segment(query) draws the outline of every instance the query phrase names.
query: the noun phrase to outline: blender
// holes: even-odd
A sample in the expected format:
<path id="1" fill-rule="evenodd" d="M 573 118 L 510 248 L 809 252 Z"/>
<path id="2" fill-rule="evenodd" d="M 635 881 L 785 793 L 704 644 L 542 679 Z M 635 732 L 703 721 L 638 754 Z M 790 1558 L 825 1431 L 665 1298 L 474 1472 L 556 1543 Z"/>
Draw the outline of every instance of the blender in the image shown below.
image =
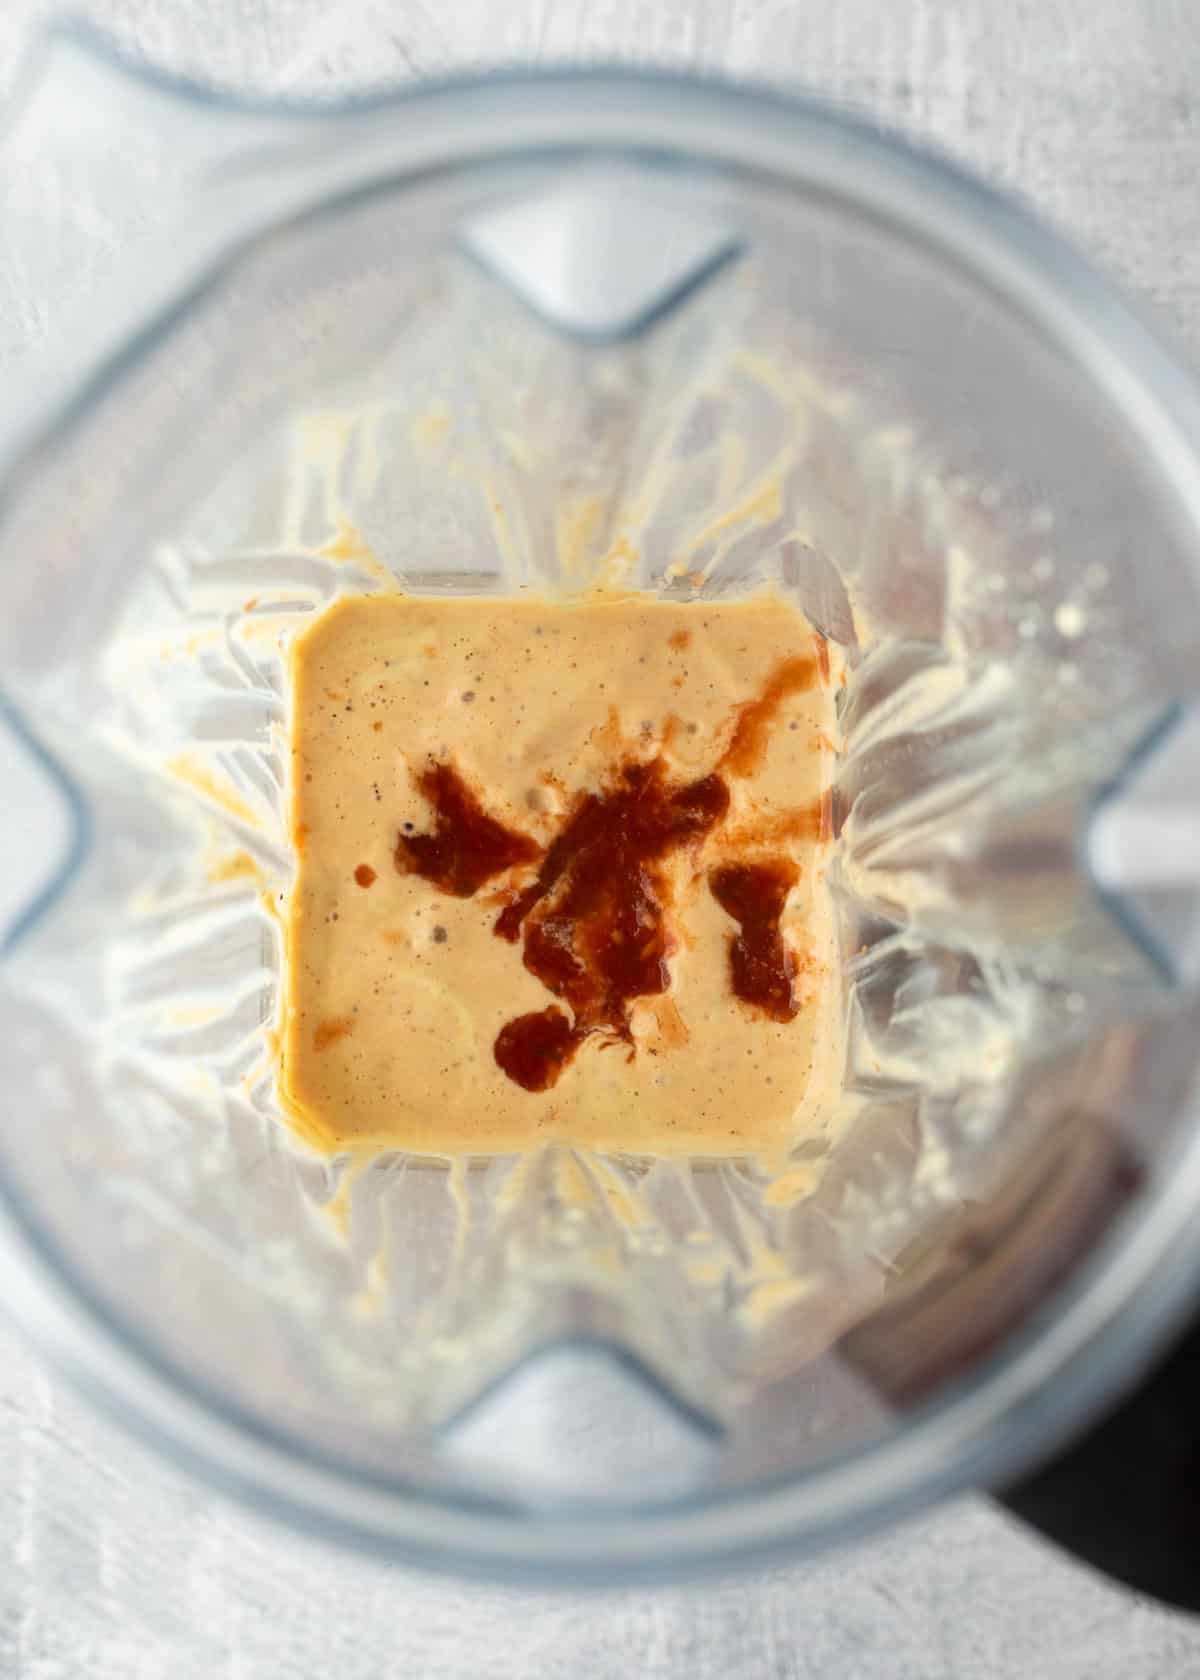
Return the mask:
<path id="1" fill-rule="evenodd" d="M 1190 698 L 1200 616 L 1200 403 L 1190 380 L 1100 279 L 1021 209 L 950 167 L 811 102 L 680 77 L 592 71 L 460 79 L 329 109 L 251 106 L 129 69 L 81 34 L 57 31 L 30 68 L 6 144 L 56 137 L 78 180 L 112 191 L 113 160 L 95 134 L 148 136 L 180 187 L 169 224 L 58 363 L 6 401 L 0 432 L 0 722 L 15 821 L 6 836 L 2 987 L 8 1119 L 0 1146 L 0 1230 L 10 1309 L 94 1397 L 174 1457 L 295 1525 L 395 1557 L 465 1573 L 573 1582 L 653 1579 L 833 1543 L 965 1485 L 1007 1486 L 1139 1375 L 1194 1297 L 1198 1158 Z M 516 1156 L 322 1158 L 281 1121 L 275 1054 L 292 854 L 287 829 L 288 647 L 335 597 L 397 586 L 419 595 L 567 594 L 601 576 L 658 598 L 720 601 L 773 588 L 798 605 L 845 662 L 831 870 L 844 1027 L 839 1128 L 769 1178 L 752 1158 L 663 1160 L 551 1146 Z M 1066 1496 L 1043 1479 L 1012 1500 L 1050 1527 Z M 582 505 L 599 509 L 580 548 L 561 539 Z"/>

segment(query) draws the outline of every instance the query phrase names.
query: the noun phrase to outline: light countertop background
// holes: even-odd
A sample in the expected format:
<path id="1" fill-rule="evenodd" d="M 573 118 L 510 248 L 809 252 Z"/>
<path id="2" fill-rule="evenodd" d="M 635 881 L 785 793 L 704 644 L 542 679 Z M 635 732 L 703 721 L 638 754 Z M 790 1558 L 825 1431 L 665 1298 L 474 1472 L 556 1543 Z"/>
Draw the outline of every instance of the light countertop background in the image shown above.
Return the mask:
<path id="1" fill-rule="evenodd" d="M 965 1499 L 855 1551 L 741 1580 L 652 1593 L 552 1596 L 459 1586 L 328 1550 L 272 1527 L 185 1480 L 98 1419 L 0 1323 L 0 1680 L 227 1680 L 524 1679 L 645 1680 L 1042 1680 L 1200 1680 L 1200 1623 L 1114 1589 L 1034 1540 L 980 1499 Z M 859 111 L 925 138 L 1022 193 L 1145 301 L 1200 363 L 1200 4 L 1187 0 L 344 0 L 78 0 L 72 10 L 110 31 L 126 50 L 165 67 L 248 89 L 325 94 L 488 62 L 597 56 L 705 67 L 807 84 Z M 94 262 L 65 262 L 56 222 L 70 213 L 6 167 L 0 144 L 0 401 L 34 351 L 52 342 L 125 241 L 98 226 Z M 53 10 L 46 0 L 6 0 L 0 15 L 0 111 L 30 31 Z"/>

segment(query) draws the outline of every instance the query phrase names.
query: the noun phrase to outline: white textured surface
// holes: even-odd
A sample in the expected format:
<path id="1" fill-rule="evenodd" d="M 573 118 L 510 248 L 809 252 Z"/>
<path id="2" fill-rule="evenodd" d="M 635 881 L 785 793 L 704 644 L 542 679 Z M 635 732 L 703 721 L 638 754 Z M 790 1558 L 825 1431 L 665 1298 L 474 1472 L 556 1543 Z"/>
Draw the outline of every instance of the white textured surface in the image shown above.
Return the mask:
<path id="1" fill-rule="evenodd" d="M 0 1675 L 32 1680 L 115 1680 L 450 1676 L 775 1680 L 808 1675 L 934 1680 L 1200 1678 L 1200 1624 L 1116 1592 L 1028 1538 L 982 1501 L 964 1501 L 885 1539 L 817 1564 L 679 1592 L 573 1597 L 524 1596 L 437 1582 L 321 1549 L 262 1524 L 149 1458 L 93 1415 L 6 1332 L 0 1331 Z M 127 47 L 169 67 L 247 87 L 327 92 L 494 59 L 606 55 L 710 66 L 809 82 L 838 100 L 927 137 L 1030 197 L 1200 349 L 1200 12 L 1185 0 L 697 0 L 346 0 L 86 0 L 72 9 L 111 27 Z M 11 365 L 24 343 L 51 335 L 65 298 L 88 282 L 76 264 L 58 296 L 25 288 L 19 326 L 0 320 L 0 349 Z M 9 0 L 0 23 L 0 91 L 9 87 L 24 31 L 50 9 L 45 0 Z M 45 215 L 28 183 L 4 179 L 0 164 L 0 197 L 7 214 Z M 0 274 L 0 301 L 21 293 L 12 271 Z"/>
<path id="2" fill-rule="evenodd" d="M 980 1500 L 961 1503 L 875 1543 L 812 1565 L 665 1592 L 554 1596 L 455 1585 L 344 1556 L 284 1534 L 215 1499 L 130 1447 L 7 1340 L 0 1347 L 0 1523 L 12 1553 L 0 1592 L 0 1673 L 32 1680 L 328 1680 L 477 1680 L 936 1680 L 1191 1680 L 1200 1673 L 1200 1626 L 1117 1592 L 1033 1543 Z"/>

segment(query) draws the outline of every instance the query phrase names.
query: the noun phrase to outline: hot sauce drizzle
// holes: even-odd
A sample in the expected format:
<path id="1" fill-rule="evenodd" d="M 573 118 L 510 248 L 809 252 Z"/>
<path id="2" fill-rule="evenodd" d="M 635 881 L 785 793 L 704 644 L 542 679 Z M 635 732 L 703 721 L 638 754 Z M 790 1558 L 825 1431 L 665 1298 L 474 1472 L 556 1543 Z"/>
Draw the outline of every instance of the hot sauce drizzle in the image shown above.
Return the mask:
<path id="1" fill-rule="evenodd" d="M 753 774 L 762 760 L 770 728 L 784 700 L 816 681 L 817 660 L 797 657 L 779 664 L 756 699 L 739 706 L 731 739 L 715 772 L 690 782 L 671 782 L 664 758 L 621 763 L 605 790 L 580 795 L 548 848 L 492 818 L 452 764 L 435 762 L 418 774 L 417 785 L 436 815 L 432 834 L 399 834 L 393 858 L 398 872 L 418 874 L 451 896 L 471 897 L 499 874 L 538 861 L 537 874 L 502 910 L 493 932 L 510 943 L 524 942 L 523 964 L 562 1004 L 518 1016 L 502 1027 L 494 1043 L 495 1061 L 512 1080 L 531 1092 L 550 1089 L 589 1036 L 633 1046 L 629 1009 L 634 999 L 664 993 L 670 984 L 668 960 L 677 944 L 669 922 L 674 900 L 667 858 L 681 849 L 696 849 L 724 818 L 729 806 L 728 778 Z M 795 989 L 796 958 L 782 938 L 781 916 L 800 869 L 788 856 L 728 864 L 709 872 L 709 890 L 740 926 L 728 949 L 734 994 L 775 1021 L 791 1021 L 799 1010 Z M 785 813 L 788 835 L 826 830 L 821 812 Z"/>
<path id="2" fill-rule="evenodd" d="M 726 865 L 711 872 L 708 885 L 718 903 L 739 925 L 739 932 L 731 937 L 729 947 L 731 980 L 735 995 L 777 1022 L 792 1021 L 799 1009 L 794 986 L 796 958 L 783 939 L 780 923 L 788 893 L 800 877 L 797 864 L 789 857 L 776 857 L 751 863 Z"/>
<path id="3" fill-rule="evenodd" d="M 417 777 L 417 787 L 434 808 L 436 822 L 433 834 L 398 835 L 394 855 L 395 868 L 401 873 L 416 873 L 453 897 L 470 897 L 495 876 L 519 864 L 532 862 L 541 855 L 541 848 L 534 839 L 510 829 L 486 813 L 480 801 L 451 764 L 435 762 Z"/>
<path id="4" fill-rule="evenodd" d="M 494 931 L 514 943 L 524 929 L 524 966 L 573 1009 L 573 1026 L 558 1009 L 524 1015 L 507 1024 L 495 1043 L 495 1059 L 508 1076 L 529 1090 L 551 1087 L 580 1045 L 593 1032 L 632 1044 L 628 1009 L 634 998 L 665 992 L 670 982 L 667 960 L 675 946 L 668 920 L 672 894 L 664 863 L 671 851 L 698 844 L 725 814 L 729 800 L 727 785 L 715 774 L 686 784 L 670 783 L 664 760 L 625 763 L 606 792 L 584 794 L 547 852 L 534 882 L 502 912 Z"/>

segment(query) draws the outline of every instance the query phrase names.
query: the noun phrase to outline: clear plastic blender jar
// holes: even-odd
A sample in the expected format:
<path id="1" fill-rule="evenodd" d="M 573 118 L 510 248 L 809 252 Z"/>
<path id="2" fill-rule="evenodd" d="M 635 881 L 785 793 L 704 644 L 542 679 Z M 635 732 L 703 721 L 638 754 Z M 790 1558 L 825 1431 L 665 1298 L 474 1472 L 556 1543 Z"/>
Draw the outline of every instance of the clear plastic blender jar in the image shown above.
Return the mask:
<path id="1" fill-rule="evenodd" d="M 1024 212 L 948 167 L 807 102 L 667 77 L 575 72 L 456 82 L 325 112 L 248 108 L 130 73 L 78 37 L 56 36 L 30 79 L 9 143 L 50 110 L 85 179 L 89 124 L 146 138 L 186 182 L 169 230 L 56 369 L 7 401 L 0 522 L 0 711 L 11 799 L 2 987 L 8 1117 L 0 1147 L 0 1228 L 11 1308 L 90 1391 L 172 1454 L 293 1522 L 397 1556 L 459 1570 L 574 1580 L 644 1578 L 843 1538 L 963 1484 L 1008 1479 L 1133 1376 L 1192 1295 L 1198 1179 L 1186 720 L 1197 650 L 1200 404 L 1191 383 L 1096 277 Z M 287 833 L 288 646 L 335 596 L 390 584 L 434 596 L 572 590 L 556 532 L 581 497 L 601 508 L 587 566 L 623 542 L 621 586 L 672 598 L 727 600 L 770 586 L 794 599 L 846 660 L 831 872 L 844 982 L 843 1117 L 830 1146 L 797 1152 L 787 1195 L 744 1159 L 671 1162 L 550 1147 L 521 1158 L 382 1156 L 365 1169 L 305 1152 L 279 1119 L 273 1057 L 291 857 Z"/>

